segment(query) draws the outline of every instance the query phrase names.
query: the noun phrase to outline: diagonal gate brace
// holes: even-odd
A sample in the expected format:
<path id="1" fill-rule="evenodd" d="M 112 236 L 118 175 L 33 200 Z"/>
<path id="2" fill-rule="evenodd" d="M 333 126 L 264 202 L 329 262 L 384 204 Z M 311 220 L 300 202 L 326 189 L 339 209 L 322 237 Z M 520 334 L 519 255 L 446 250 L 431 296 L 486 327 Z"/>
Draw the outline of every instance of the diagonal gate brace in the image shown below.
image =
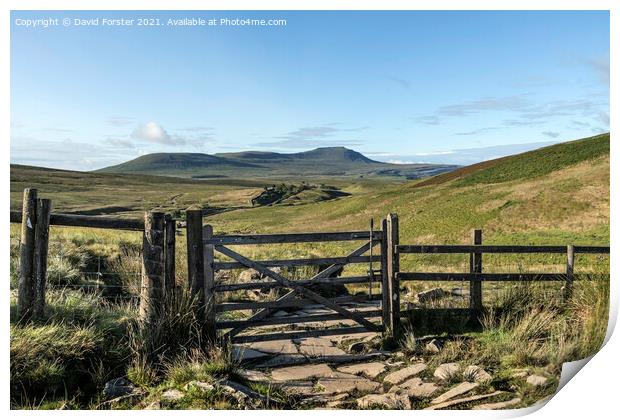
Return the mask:
<path id="1" fill-rule="evenodd" d="M 311 281 L 317 280 L 328 277 L 346 265 L 348 263 L 338 263 L 330 266 L 309 279 Z M 369 242 L 356 249 L 346 256 L 347 259 L 360 256 L 367 252 L 371 248 L 371 243 Z M 276 311 L 272 308 L 265 308 L 251 316 L 248 320 L 257 320 L 264 319 Z M 224 334 L 223 339 L 225 340 L 236 335 L 245 329 L 241 327 L 237 327 Z M 284 295 L 276 299 L 276 302 L 280 302 L 292 299 L 296 295 L 296 291 L 289 291 Z"/>
<path id="2" fill-rule="evenodd" d="M 266 267 L 247 258 L 224 246 L 216 246 L 217 251 L 239 262 L 249 268 L 254 269 L 260 273 L 273 279 L 279 283 L 284 287 L 294 290 L 298 294 L 302 295 L 314 301 L 327 307 L 344 316 L 357 322 L 372 331 L 380 331 L 379 327 L 361 316 L 347 310 L 323 297 L 319 294 L 305 287 L 298 285 Z"/>

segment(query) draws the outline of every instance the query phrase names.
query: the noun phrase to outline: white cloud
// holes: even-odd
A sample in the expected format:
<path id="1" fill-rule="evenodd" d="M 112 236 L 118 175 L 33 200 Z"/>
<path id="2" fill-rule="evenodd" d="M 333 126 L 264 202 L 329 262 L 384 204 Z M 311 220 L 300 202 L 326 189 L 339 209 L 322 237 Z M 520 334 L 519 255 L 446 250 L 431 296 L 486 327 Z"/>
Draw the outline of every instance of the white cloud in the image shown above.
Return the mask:
<path id="1" fill-rule="evenodd" d="M 136 139 L 155 143 L 171 145 L 185 144 L 185 139 L 178 137 L 171 137 L 164 128 L 155 122 L 151 121 L 134 130 L 130 137 Z"/>

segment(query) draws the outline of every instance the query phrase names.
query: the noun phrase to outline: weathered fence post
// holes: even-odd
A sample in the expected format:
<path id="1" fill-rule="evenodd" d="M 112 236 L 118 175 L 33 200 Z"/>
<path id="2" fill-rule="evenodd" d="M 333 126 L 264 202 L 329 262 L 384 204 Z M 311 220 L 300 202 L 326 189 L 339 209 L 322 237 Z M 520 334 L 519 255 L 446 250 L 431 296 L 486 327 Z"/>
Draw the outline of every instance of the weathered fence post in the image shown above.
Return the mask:
<path id="1" fill-rule="evenodd" d="M 382 324 L 386 333 L 389 332 L 390 324 L 390 310 L 391 302 L 389 290 L 388 259 L 388 234 L 387 219 L 382 219 L 381 224 L 381 242 L 380 246 L 381 256 L 381 276 L 382 314 Z"/>
<path id="2" fill-rule="evenodd" d="M 165 288 L 166 292 L 174 292 L 176 284 L 175 275 L 176 238 L 176 221 L 170 215 L 166 215 L 164 220 L 165 240 Z"/>
<path id="3" fill-rule="evenodd" d="M 208 340 L 213 343 L 217 337 L 216 330 L 215 294 L 214 289 L 215 283 L 214 260 L 214 246 L 210 244 L 206 244 L 203 251 L 204 253 L 204 285 L 205 317 L 205 333 Z M 213 235 L 213 229 L 211 225 L 205 225 L 203 229 L 203 239 L 210 239 Z"/>
<path id="4" fill-rule="evenodd" d="M 197 303 L 199 307 L 199 317 L 202 318 L 204 307 L 204 263 L 203 246 L 202 223 L 202 210 L 186 210 L 187 249 L 188 269 L 188 284 L 191 295 L 197 298 Z"/>
<path id="5" fill-rule="evenodd" d="M 483 309 L 482 288 L 482 283 L 480 278 L 475 278 L 470 281 L 470 308 L 472 312 L 472 316 L 476 318 L 479 316 Z M 470 273 L 475 274 L 482 273 L 482 253 L 476 252 L 470 254 Z M 482 230 L 476 228 L 472 233 L 473 245 L 482 245 Z"/>
<path id="6" fill-rule="evenodd" d="M 563 297 L 565 302 L 571 299 L 573 291 L 574 271 L 574 245 L 568 245 L 567 248 L 566 276 L 566 281 L 564 287 L 564 292 Z"/>
<path id="7" fill-rule="evenodd" d="M 141 288 L 141 295 L 139 312 L 141 321 L 150 321 L 160 313 L 163 305 L 164 269 L 164 214 L 159 212 L 146 212 L 144 221 L 143 246 L 143 254 Z"/>
<path id="8" fill-rule="evenodd" d="M 398 216 L 395 214 L 388 214 L 388 221 L 389 238 L 388 249 L 388 266 L 390 278 L 391 318 L 391 327 L 395 334 L 398 329 L 400 321 L 400 287 L 397 275 L 400 269 L 399 254 L 397 248 L 399 244 L 399 231 Z"/>
<path id="9" fill-rule="evenodd" d="M 34 293 L 33 312 L 32 314 L 35 319 L 42 319 L 45 309 L 45 299 L 47 276 L 48 248 L 49 246 L 49 233 L 51 206 L 51 200 L 47 199 L 37 199 L 37 206 L 35 236 L 34 261 L 33 273 L 34 275 Z"/>
<path id="10" fill-rule="evenodd" d="M 397 249 L 399 241 L 399 237 L 398 216 L 394 214 L 388 214 L 387 218 L 382 221 L 383 240 L 381 245 L 382 255 L 382 280 L 383 324 L 387 332 L 393 336 L 397 333 L 400 320 L 400 293 L 399 280 L 397 276 L 399 269 L 399 255 Z"/>
<path id="11" fill-rule="evenodd" d="M 34 297 L 34 258 L 35 238 L 36 218 L 37 196 L 37 189 L 26 188 L 23 195 L 22 218 L 22 222 L 20 248 L 20 268 L 18 288 L 18 316 L 20 320 L 27 320 L 32 316 L 32 312 Z"/>

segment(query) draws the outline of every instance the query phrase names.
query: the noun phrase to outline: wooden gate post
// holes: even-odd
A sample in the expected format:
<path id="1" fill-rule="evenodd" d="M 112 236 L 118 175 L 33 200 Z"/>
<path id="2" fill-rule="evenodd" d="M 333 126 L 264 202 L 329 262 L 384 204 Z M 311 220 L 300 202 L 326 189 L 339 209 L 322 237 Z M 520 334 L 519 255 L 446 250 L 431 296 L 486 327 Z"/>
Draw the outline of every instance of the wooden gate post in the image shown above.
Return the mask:
<path id="1" fill-rule="evenodd" d="M 203 245 L 202 222 L 202 210 L 186 210 L 187 249 L 188 269 L 188 286 L 191 295 L 197 298 L 197 303 L 199 307 L 199 318 L 202 319 L 204 307 L 204 264 Z"/>
<path id="2" fill-rule="evenodd" d="M 381 276 L 382 314 L 382 324 L 386 333 L 390 332 L 390 312 L 391 302 L 389 290 L 388 259 L 388 224 L 387 219 L 382 219 L 381 224 L 381 242 L 380 246 L 381 254 Z"/>
<path id="3" fill-rule="evenodd" d="M 215 342 L 217 336 L 216 329 L 215 294 L 214 290 L 215 284 L 214 259 L 214 246 L 210 244 L 206 244 L 203 251 L 204 271 L 204 290 L 205 312 L 205 333 L 206 337 L 211 343 Z M 205 225 L 203 229 L 203 239 L 210 239 L 213 235 L 213 229 L 211 225 Z"/>
<path id="4" fill-rule="evenodd" d="M 165 289 L 167 293 L 174 292 L 176 284 L 175 275 L 176 238 L 176 221 L 171 216 L 167 214 L 164 221 L 165 241 L 165 251 L 164 255 L 165 263 Z"/>
<path id="5" fill-rule="evenodd" d="M 389 287 L 391 303 L 390 308 L 390 327 L 395 335 L 398 331 L 400 320 L 400 288 L 399 281 L 397 274 L 399 271 L 399 254 L 397 248 L 399 244 L 399 232 L 398 215 L 390 213 L 387 220 L 388 224 L 388 265 Z"/>
<path id="6" fill-rule="evenodd" d="M 20 249 L 20 268 L 18 286 L 18 316 L 20 320 L 26 321 L 32 316 L 32 312 L 34 300 L 34 287 L 35 283 L 34 278 L 34 257 L 37 201 L 37 189 L 26 188 L 23 195 L 22 218 Z"/>
<path id="7" fill-rule="evenodd" d="M 480 315 L 483 309 L 482 288 L 482 281 L 478 278 L 470 280 L 470 308 L 474 319 Z M 482 273 L 482 253 L 470 253 L 470 273 L 475 274 Z M 474 245 L 482 245 L 482 230 L 476 228 L 472 233 L 472 240 Z"/>
<path id="8" fill-rule="evenodd" d="M 48 248 L 49 246 L 49 233 L 51 206 L 51 200 L 47 199 L 37 199 L 37 206 L 35 235 L 34 262 L 33 272 L 34 276 L 34 289 L 33 316 L 36 319 L 42 319 L 45 311 L 45 299 L 47 276 Z"/>
<path id="9" fill-rule="evenodd" d="M 574 245 L 568 245 L 567 248 L 566 278 L 566 280 L 564 287 L 564 292 L 563 296 L 565 303 L 571 299 L 573 291 L 574 271 Z"/>
<path id="10" fill-rule="evenodd" d="M 381 245 L 382 261 L 382 301 L 383 307 L 382 316 L 383 325 L 387 334 L 393 336 L 397 333 L 400 320 L 400 289 L 397 274 L 399 270 L 399 255 L 397 249 L 399 241 L 399 237 L 398 216 L 394 214 L 388 214 L 387 218 L 382 220 L 382 241 Z"/>
<path id="11" fill-rule="evenodd" d="M 143 254 L 141 288 L 141 295 L 139 313 L 140 319 L 147 322 L 152 320 L 161 312 L 163 301 L 164 275 L 164 214 L 159 212 L 146 212 L 144 221 L 143 246 Z"/>

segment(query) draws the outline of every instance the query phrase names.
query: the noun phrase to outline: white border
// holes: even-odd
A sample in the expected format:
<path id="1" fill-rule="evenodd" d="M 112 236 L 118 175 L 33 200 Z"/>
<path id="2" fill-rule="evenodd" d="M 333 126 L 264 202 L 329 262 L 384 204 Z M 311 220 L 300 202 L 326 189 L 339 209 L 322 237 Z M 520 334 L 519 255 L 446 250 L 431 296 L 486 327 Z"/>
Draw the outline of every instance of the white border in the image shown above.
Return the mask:
<path id="1" fill-rule="evenodd" d="M 617 1 L 605 0 L 501 0 L 475 0 L 471 1 L 455 0 L 400 1 L 394 0 L 370 1 L 322 0 L 306 1 L 265 0 L 260 2 L 248 0 L 211 1 L 173 0 L 92 0 L 86 1 L 66 0 L 3 0 L 1 4 L 2 22 L 0 26 L 2 62 L 1 72 L 2 92 L 0 105 L 3 139 L 1 145 L 5 163 L 1 168 L 3 179 L 1 196 L 5 197 L 0 210 L 6 216 L 9 211 L 9 197 L 10 117 L 9 113 L 10 99 L 10 84 L 9 63 L 10 55 L 9 22 L 11 9 L 24 10 L 235 10 L 468 10 L 611 10 L 611 75 L 619 74 L 617 44 L 620 39 Z M 589 417 L 610 418 L 616 410 L 617 384 L 620 371 L 617 356 L 620 352 L 620 344 L 617 336 L 610 336 L 617 318 L 619 289 L 616 279 L 617 269 L 614 263 L 617 252 L 612 246 L 611 271 L 611 299 L 612 307 L 607 345 L 583 368 L 576 380 L 572 380 L 543 408 L 531 414 L 532 418 L 560 417 L 569 419 Z M 342 411 L 296 411 L 292 413 L 283 411 L 175 412 L 173 416 L 208 417 L 227 418 L 240 415 L 261 418 L 282 419 L 293 415 L 297 418 L 337 417 L 343 419 L 362 416 L 372 419 L 409 416 L 440 418 L 494 418 L 520 416 L 532 410 L 490 412 L 448 411 L 434 412 Z M 152 419 L 170 415 L 172 413 L 151 411 L 133 412 L 10 412 L 14 416 L 46 416 L 72 418 L 85 415 L 96 417 L 105 416 L 123 417 L 135 416 Z M 6 327 L 2 339 L 2 350 L 5 362 L 1 365 L 4 378 L 0 392 L 5 410 L 9 410 L 9 360 L 8 307 L 4 307 L 1 323 Z M 610 95 L 611 127 L 617 127 L 618 85 L 612 76 Z M 616 184 L 618 177 L 618 166 L 611 165 L 611 208 L 616 209 Z M 8 240 L 4 240 L 1 251 L 3 272 L 8 275 Z M 2 238 L 9 238 L 8 225 L 6 221 L 2 226 Z M 617 238 L 616 224 L 611 222 L 611 238 Z M 616 147 L 612 147 L 612 162 L 616 162 L 617 154 Z M 5 280 L 5 293 L 4 302 L 8 302 L 7 276 Z"/>

